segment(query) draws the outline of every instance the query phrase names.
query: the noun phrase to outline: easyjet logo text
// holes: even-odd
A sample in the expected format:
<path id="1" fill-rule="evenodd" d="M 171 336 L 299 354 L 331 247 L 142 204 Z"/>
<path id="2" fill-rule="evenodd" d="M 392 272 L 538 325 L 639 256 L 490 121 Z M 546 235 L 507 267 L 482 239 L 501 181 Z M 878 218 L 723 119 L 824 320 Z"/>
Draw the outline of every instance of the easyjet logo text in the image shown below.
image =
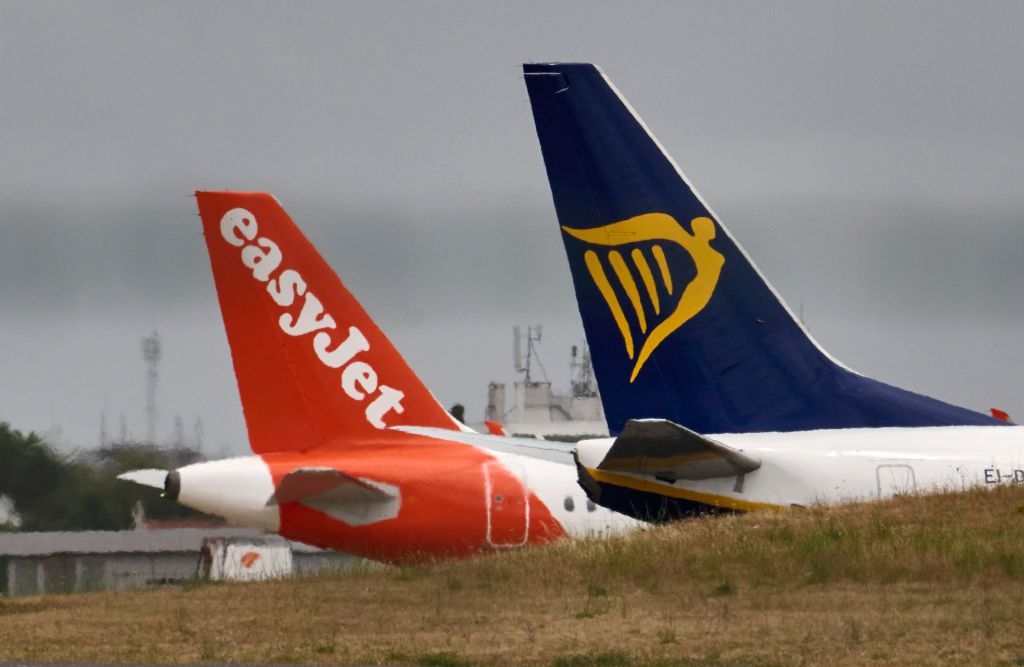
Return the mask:
<path id="1" fill-rule="evenodd" d="M 225 213 L 220 222 L 220 233 L 227 243 L 241 249 L 241 261 L 250 270 L 255 281 L 266 284 L 266 290 L 273 301 L 284 310 L 278 320 L 279 327 L 288 336 L 301 337 L 313 334 L 311 344 L 317 358 L 326 368 L 340 369 L 340 388 L 351 400 L 360 401 L 371 399 L 365 409 L 366 420 L 378 429 L 386 427 L 383 416 L 392 411 L 401 414 L 404 410 L 401 401 L 405 394 L 379 382 L 377 372 L 368 362 L 358 359 L 359 355 L 370 350 L 370 344 L 357 326 L 350 326 L 345 334 L 339 331 L 335 320 L 311 289 L 298 271 L 290 268 L 281 268 L 284 259 L 278 244 L 265 236 L 258 236 L 257 220 L 251 212 L 242 208 L 235 208 Z M 296 314 L 293 304 L 301 300 L 301 307 Z"/>

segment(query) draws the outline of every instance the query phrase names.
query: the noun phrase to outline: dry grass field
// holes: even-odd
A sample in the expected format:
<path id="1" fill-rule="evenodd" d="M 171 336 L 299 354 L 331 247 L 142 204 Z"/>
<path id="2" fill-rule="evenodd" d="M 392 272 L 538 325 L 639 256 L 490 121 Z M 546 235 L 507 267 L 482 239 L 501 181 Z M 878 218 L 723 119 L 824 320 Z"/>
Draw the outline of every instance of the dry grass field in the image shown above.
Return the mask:
<path id="1" fill-rule="evenodd" d="M 1024 488 L 1006 487 L 938 495 L 903 497 L 890 502 L 700 519 L 648 530 L 620 539 L 580 541 L 458 562 L 399 568 L 372 567 L 349 573 L 260 584 L 203 584 L 139 592 L 0 600 L 0 659 L 33 661 L 365 663 L 440 665 L 496 664 L 617 665 L 1024 664 Z"/>

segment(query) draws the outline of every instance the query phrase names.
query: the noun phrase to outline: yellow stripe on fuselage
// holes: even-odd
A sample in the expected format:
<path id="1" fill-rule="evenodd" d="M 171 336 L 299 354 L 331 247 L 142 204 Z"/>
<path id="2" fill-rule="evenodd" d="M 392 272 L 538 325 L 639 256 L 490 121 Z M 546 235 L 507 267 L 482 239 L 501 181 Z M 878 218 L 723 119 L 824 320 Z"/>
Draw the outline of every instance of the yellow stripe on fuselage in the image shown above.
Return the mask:
<path id="1" fill-rule="evenodd" d="M 603 483 L 674 498 L 678 498 L 711 506 L 740 511 L 753 511 L 771 509 L 779 509 L 784 506 L 765 503 L 747 501 L 725 496 L 694 491 L 689 489 L 672 486 L 625 475 L 587 468 L 587 472 L 597 481 Z"/>

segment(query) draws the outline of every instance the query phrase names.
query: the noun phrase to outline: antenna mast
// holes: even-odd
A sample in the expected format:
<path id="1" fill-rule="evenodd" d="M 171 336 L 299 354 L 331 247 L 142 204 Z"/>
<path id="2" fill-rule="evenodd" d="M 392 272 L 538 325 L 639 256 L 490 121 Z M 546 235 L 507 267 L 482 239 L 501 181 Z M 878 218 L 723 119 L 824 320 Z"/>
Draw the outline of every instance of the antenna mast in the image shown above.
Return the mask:
<path id="1" fill-rule="evenodd" d="M 585 398 L 597 396 L 597 392 L 589 346 L 584 342 L 581 347 L 572 346 L 570 364 L 572 396 L 578 398 Z"/>
<path id="2" fill-rule="evenodd" d="M 538 324 L 528 326 L 526 336 L 522 335 L 521 327 L 517 325 L 513 327 L 514 339 L 514 365 L 516 372 L 525 374 L 525 383 L 533 382 L 531 375 L 532 365 L 534 359 L 540 368 L 542 374 L 547 382 L 547 376 L 539 357 L 535 344 L 540 342 L 542 338 L 542 326 Z M 524 339 L 526 346 L 525 355 L 522 350 Z"/>

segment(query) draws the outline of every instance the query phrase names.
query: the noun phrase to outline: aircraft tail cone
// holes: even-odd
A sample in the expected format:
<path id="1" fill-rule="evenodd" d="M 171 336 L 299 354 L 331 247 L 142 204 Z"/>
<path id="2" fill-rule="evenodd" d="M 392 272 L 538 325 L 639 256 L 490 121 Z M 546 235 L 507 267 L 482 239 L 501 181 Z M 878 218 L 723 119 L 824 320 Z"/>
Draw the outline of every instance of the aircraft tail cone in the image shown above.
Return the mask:
<path id="1" fill-rule="evenodd" d="M 157 469 L 141 469 L 127 472 L 120 474 L 117 478 L 122 480 L 129 481 L 145 486 L 151 487 L 163 490 L 165 487 L 165 481 L 169 471 Z"/>
<path id="2" fill-rule="evenodd" d="M 171 471 L 156 469 L 144 469 L 131 471 L 118 475 L 119 479 L 162 490 L 162 495 L 171 500 L 177 500 L 180 493 L 180 475 L 177 470 Z"/>

